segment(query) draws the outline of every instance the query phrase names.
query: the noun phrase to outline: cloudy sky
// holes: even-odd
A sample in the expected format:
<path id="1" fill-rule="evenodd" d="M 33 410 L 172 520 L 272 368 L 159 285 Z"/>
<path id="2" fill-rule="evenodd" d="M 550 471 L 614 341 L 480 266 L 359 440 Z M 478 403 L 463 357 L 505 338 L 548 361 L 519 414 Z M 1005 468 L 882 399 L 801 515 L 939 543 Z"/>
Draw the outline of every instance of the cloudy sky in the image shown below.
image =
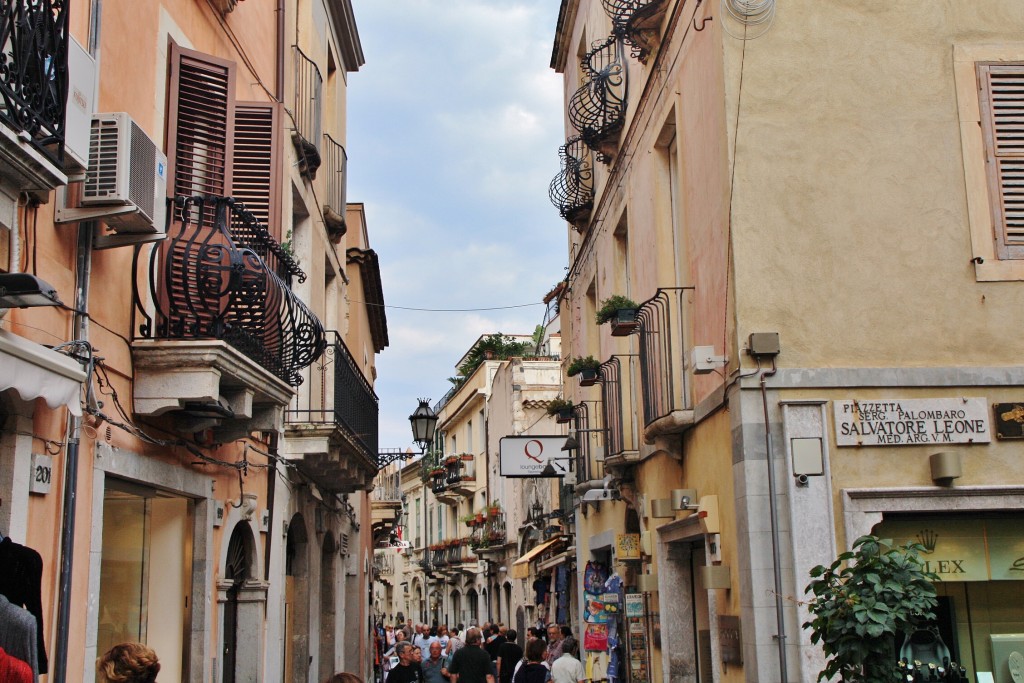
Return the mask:
<path id="1" fill-rule="evenodd" d="M 531 333 L 544 316 L 544 306 L 453 312 L 422 312 L 395 308 L 480 309 L 535 303 L 563 276 L 566 263 L 566 227 L 547 198 L 547 185 L 558 170 L 557 147 L 563 142 L 561 81 L 549 65 L 559 2 L 550 0 L 352 0 L 367 64 L 349 78 L 348 104 L 349 201 L 365 203 L 371 245 L 380 256 L 391 346 L 379 356 L 377 390 L 380 400 L 380 447 L 407 447 L 412 444 L 408 418 L 420 396 L 437 400 L 448 390 L 455 363 L 481 333 Z"/>

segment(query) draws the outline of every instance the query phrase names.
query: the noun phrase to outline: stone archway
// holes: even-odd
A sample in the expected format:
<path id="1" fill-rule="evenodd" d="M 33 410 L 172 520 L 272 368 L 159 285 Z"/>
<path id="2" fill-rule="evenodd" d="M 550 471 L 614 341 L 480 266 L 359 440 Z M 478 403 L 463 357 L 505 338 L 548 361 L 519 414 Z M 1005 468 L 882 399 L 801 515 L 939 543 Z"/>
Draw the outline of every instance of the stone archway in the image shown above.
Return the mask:
<path id="1" fill-rule="evenodd" d="M 221 605 L 222 619 L 222 683 L 240 683 L 261 680 L 262 645 L 267 584 L 259 580 L 256 562 L 255 541 L 251 525 L 246 521 L 239 521 L 233 529 L 228 544 L 222 579 L 218 583 L 218 601 Z"/>
<path id="2" fill-rule="evenodd" d="M 451 594 L 450 598 L 451 610 L 449 625 L 453 625 L 459 623 L 461 620 L 462 604 L 462 597 L 460 592 L 458 589 L 454 589 Z"/>
<path id="3" fill-rule="evenodd" d="M 285 612 L 286 616 L 285 637 L 285 681 L 291 683 L 304 683 L 308 680 L 310 659 L 309 628 L 310 619 L 309 596 L 309 559 L 308 536 L 304 519 L 301 513 L 295 513 L 289 524 L 286 542 L 285 593 Z"/>

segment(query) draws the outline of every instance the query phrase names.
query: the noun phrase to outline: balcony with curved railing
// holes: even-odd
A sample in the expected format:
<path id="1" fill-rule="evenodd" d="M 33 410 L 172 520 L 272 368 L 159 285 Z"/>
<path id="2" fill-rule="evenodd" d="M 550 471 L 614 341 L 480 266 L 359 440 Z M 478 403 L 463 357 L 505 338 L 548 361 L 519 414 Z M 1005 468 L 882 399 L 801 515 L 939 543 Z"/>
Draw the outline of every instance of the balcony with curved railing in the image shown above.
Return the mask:
<path id="1" fill-rule="evenodd" d="M 584 76 L 583 83 L 570 99 L 568 110 L 568 118 L 586 145 L 596 152 L 599 161 L 609 162 L 614 153 L 618 136 L 625 123 L 627 96 L 627 80 L 621 40 L 615 34 L 593 44 L 592 50 L 581 59 L 581 65 Z"/>
<path id="2" fill-rule="evenodd" d="M 645 65 L 651 53 L 657 47 L 661 33 L 660 29 L 668 4 L 665 0 L 602 0 L 602 4 L 606 12 L 612 20 L 615 33 L 619 34 L 631 48 L 631 55 Z"/>
<path id="3" fill-rule="evenodd" d="M 135 279 L 133 297 L 137 316 L 132 348 L 136 368 L 135 407 L 139 414 L 153 416 L 175 411 L 194 418 L 186 427 L 222 427 L 232 421 L 236 429 L 219 435 L 225 437 L 238 431 L 281 429 L 284 409 L 294 394 L 292 388 L 303 382 L 302 372 L 322 355 L 327 344 L 320 320 L 291 290 L 291 280 L 306 278 L 298 266 L 254 216 L 232 198 L 220 197 L 177 198 L 167 213 L 167 238 L 148 251 L 136 250 L 134 262 Z"/>
<path id="4" fill-rule="evenodd" d="M 4 136 L 2 153 L 14 152 L 22 140 L 57 166 L 63 162 L 65 137 L 65 114 L 68 96 L 69 4 L 66 0 L 1 0 L 0 5 L 0 120 L 14 135 Z"/>
<path id="5" fill-rule="evenodd" d="M 639 306 L 636 318 L 638 324 L 635 334 L 639 335 L 639 361 L 641 380 L 641 392 L 645 425 L 644 438 L 650 444 L 657 436 L 683 432 L 693 424 L 693 414 L 690 381 L 685 366 L 685 359 L 691 347 L 686 336 L 686 311 L 694 291 L 693 287 L 659 288 L 653 296 Z"/>
<path id="6" fill-rule="evenodd" d="M 592 210 L 594 197 L 592 155 L 580 135 L 569 138 L 565 144 L 559 147 L 560 171 L 551 182 L 549 186 L 549 197 L 552 203 L 559 211 L 561 217 L 578 229 L 582 229 L 586 224 Z"/>

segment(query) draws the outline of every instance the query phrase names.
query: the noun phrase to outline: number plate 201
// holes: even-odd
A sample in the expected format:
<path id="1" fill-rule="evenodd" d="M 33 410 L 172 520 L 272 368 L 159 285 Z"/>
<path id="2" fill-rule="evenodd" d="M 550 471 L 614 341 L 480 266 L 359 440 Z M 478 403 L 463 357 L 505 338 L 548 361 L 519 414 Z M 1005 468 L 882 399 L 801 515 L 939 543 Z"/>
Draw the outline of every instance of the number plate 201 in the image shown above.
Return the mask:
<path id="1" fill-rule="evenodd" d="M 31 466 L 30 483 L 29 492 L 35 494 L 48 494 L 50 490 L 52 477 L 52 459 L 50 456 L 41 454 L 32 454 Z"/>

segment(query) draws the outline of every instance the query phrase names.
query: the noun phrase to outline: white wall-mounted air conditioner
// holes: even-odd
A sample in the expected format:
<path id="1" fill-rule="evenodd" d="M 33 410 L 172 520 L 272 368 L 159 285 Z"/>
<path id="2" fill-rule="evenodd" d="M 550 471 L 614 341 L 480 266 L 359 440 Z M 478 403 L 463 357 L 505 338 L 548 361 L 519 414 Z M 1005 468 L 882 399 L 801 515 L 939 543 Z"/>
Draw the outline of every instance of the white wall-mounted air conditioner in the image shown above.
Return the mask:
<path id="1" fill-rule="evenodd" d="M 103 220 L 117 232 L 138 232 L 149 233 L 163 231 L 166 206 L 166 158 L 156 145 L 126 113 L 93 114 L 90 139 L 89 168 L 82 190 L 81 203 L 83 207 L 104 206 L 134 206 L 137 211 L 109 216 Z"/>
<path id="2" fill-rule="evenodd" d="M 78 207 L 67 207 L 67 193 L 59 187 L 55 222 L 59 224 L 92 220 L 104 221 L 108 229 L 96 233 L 94 246 L 100 249 L 160 240 L 165 237 L 167 166 L 166 157 L 155 143 L 125 112 L 94 114 L 91 120 L 88 171 L 82 184 Z"/>

